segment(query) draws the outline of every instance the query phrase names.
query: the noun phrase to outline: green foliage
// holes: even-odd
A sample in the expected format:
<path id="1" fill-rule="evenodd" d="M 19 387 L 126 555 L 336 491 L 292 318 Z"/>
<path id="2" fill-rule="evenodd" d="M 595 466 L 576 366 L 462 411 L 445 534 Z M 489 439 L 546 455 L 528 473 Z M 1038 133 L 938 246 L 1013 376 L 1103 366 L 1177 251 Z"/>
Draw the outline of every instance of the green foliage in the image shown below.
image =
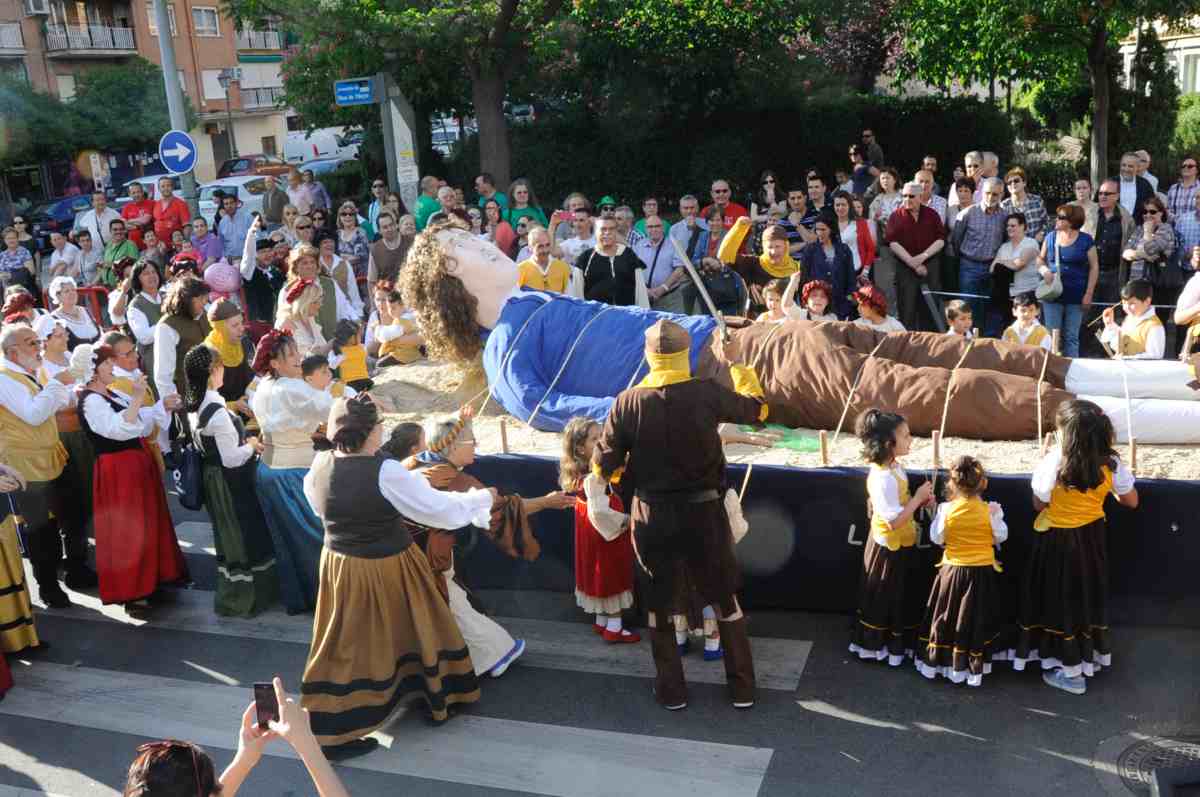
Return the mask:
<path id="1" fill-rule="evenodd" d="M 79 145 L 75 132 L 82 124 L 73 106 L 63 103 L 52 95 L 37 91 L 24 81 L 0 76 L 0 167 L 71 157 Z"/>
<path id="2" fill-rule="evenodd" d="M 1200 152 L 1200 94 L 1191 94 L 1185 96 L 1180 100 L 1174 133 L 1172 141 L 1172 152 L 1177 156 L 1193 153 Z"/>
<path id="3" fill-rule="evenodd" d="M 106 66 L 86 71 L 79 76 L 75 96 L 71 103 L 72 108 L 81 117 L 83 128 L 76 131 L 79 146 L 85 145 L 104 150 L 121 150 L 135 152 L 153 151 L 162 135 L 171 128 L 161 67 L 139 57 L 120 65 Z M 196 116 L 186 95 L 184 99 L 188 130 L 196 125 Z"/>
<path id="4" fill-rule="evenodd" d="M 322 175 L 320 179 L 333 201 L 335 207 L 346 200 L 350 200 L 362 207 L 364 202 L 370 202 L 369 189 L 370 181 L 366 179 L 366 165 L 361 161 L 354 161 L 345 164 L 336 170 Z"/>
<path id="5" fill-rule="evenodd" d="M 1087 169 L 1081 165 L 1049 160 L 1039 160 L 1021 164 L 1027 175 L 1027 190 L 1042 197 L 1047 209 L 1051 214 L 1058 205 L 1075 200 L 1074 184 L 1077 179 L 1087 176 Z"/>
<path id="6" fill-rule="evenodd" d="M 968 98 L 855 96 L 811 101 L 752 112 L 740 107 L 712 109 L 699 123 L 659 116 L 654 122 L 622 116 L 597 116 L 577 110 L 512 129 L 514 175 L 530 177 L 543 204 L 556 205 L 569 191 L 582 191 L 593 199 L 607 193 L 636 207 L 645 196 L 659 196 L 673 208 L 680 194 L 692 192 L 706 199 L 711 181 L 718 176 L 729 178 L 739 202 L 756 186 L 759 171 L 771 167 L 786 182 L 801 180 L 808 169 L 817 168 L 831 177 L 834 169 L 848 167 L 847 147 L 860 140 L 861 130 L 869 125 L 876 132 L 889 162 L 897 165 L 903 177 L 911 176 L 925 154 L 937 155 L 945 173 L 970 147 L 994 150 L 1006 164 L 1012 159 L 1012 131 L 1003 114 L 993 106 Z M 453 185 L 469 186 L 476 172 L 478 142 L 471 136 L 447 163 L 446 177 Z"/>
<path id="7" fill-rule="evenodd" d="M 1146 149 L 1157 161 L 1167 156 L 1174 134 L 1180 94 L 1176 72 L 1152 26 L 1146 25 L 1143 29 L 1137 54 L 1133 62 L 1131 80 L 1132 85 L 1121 96 L 1118 106 L 1123 124 L 1123 135 L 1111 136 L 1110 157 L 1119 159 L 1120 152 L 1135 149 Z"/>

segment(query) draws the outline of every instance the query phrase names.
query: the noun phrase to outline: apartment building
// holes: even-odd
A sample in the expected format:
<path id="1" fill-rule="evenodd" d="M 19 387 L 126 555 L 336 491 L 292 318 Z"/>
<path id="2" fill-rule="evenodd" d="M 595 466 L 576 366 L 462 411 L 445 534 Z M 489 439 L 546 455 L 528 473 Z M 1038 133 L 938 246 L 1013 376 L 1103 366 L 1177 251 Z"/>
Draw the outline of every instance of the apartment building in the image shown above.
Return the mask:
<path id="1" fill-rule="evenodd" d="M 289 111 L 275 106 L 283 91 L 280 70 L 287 42 L 284 34 L 269 24 L 265 30 L 238 29 L 232 20 L 221 15 L 218 0 L 167 0 L 173 43 L 182 86 L 198 116 L 197 128 L 190 131 L 200 150 L 196 176 L 201 181 L 212 180 L 221 162 L 234 155 L 264 152 L 282 154 Z M 0 72 L 26 80 L 38 89 L 71 100 L 79 76 L 98 65 L 118 64 L 138 55 L 161 65 L 157 28 L 152 2 L 145 0 L 0 0 Z"/>

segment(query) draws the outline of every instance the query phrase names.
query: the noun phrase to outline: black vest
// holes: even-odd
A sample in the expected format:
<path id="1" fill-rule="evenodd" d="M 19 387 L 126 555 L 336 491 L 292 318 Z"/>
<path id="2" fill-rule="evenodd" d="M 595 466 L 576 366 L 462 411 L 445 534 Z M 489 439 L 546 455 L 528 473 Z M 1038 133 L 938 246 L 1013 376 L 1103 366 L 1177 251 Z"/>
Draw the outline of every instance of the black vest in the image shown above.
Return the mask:
<path id="1" fill-rule="evenodd" d="M 106 454 L 117 453 L 123 451 L 140 449 L 142 445 L 140 437 L 122 441 L 114 440 L 99 434 L 92 430 L 87 421 L 83 406 L 89 395 L 95 395 L 106 401 L 115 412 L 121 413 L 128 409 L 109 395 L 90 390 L 85 390 L 80 394 L 78 413 L 81 428 L 85 431 L 92 442 L 96 457 Z"/>

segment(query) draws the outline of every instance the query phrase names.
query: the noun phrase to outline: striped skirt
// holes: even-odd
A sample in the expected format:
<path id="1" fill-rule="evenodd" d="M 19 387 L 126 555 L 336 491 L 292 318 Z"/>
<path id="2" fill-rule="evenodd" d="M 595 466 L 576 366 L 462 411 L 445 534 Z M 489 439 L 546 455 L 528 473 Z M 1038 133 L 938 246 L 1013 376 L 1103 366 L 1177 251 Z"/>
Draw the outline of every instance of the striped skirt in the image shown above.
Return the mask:
<path id="1" fill-rule="evenodd" d="M 213 523 L 215 548 L 218 562 L 214 609 L 218 615 L 249 617 L 259 613 L 279 599 L 279 583 L 270 533 L 255 494 L 255 459 L 251 460 L 241 467 L 227 470 L 218 464 L 205 463 L 203 470 L 205 505 Z"/>
<path id="2" fill-rule="evenodd" d="M 15 519 L 11 513 L 0 525 L 0 660 L 3 653 L 13 653 L 37 646 L 39 641 L 34 625 L 33 613 L 18 542 Z M 8 496 L 0 496 L 0 501 L 7 501 Z"/>
<path id="3" fill-rule="evenodd" d="M 449 705 L 478 701 L 479 689 L 468 649 L 425 557 L 416 545 L 411 545 L 399 554 L 379 559 L 351 557 L 324 549 L 321 556 L 320 580 L 312 640 L 301 686 L 302 704 L 310 713 L 312 729 L 322 746 L 342 744 L 367 735 L 385 725 L 396 709 L 415 698 L 423 699 L 436 723 L 447 719 Z"/>

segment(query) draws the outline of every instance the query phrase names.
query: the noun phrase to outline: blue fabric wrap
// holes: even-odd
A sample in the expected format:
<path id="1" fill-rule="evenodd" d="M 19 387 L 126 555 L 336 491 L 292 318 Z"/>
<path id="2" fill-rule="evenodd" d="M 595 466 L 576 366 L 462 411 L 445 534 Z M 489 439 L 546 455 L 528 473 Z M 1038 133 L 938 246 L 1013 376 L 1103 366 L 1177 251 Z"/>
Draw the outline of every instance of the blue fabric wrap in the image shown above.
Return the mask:
<path id="1" fill-rule="evenodd" d="M 541 401 L 533 426 L 542 431 L 561 431 L 572 417 L 585 416 L 603 423 L 617 395 L 645 375 L 644 331 L 664 317 L 671 319 L 691 334 L 690 362 L 694 373 L 699 356 L 717 325 L 710 316 L 684 316 L 625 306 L 619 307 L 544 292 L 524 291 L 506 302 L 496 327 L 486 337 L 483 361 L 493 396 L 509 413 L 526 422 Z M 575 350 L 552 392 L 546 394 L 573 345 Z M 515 352 L 504 362 L 515 339 Z"/>
<path id="2" fill-rule="evenodd" d="M 324 526 L 312 510 L 303 491 L 303 480 L 309 469 L 305 468 L 274 469 L 259 461 L 256 473 L 256 492 L 274 547 L 282 599 L 289 614 L 311 611 L 316 605 L 319 580 L 319 565 L 324 537 Z"/>

